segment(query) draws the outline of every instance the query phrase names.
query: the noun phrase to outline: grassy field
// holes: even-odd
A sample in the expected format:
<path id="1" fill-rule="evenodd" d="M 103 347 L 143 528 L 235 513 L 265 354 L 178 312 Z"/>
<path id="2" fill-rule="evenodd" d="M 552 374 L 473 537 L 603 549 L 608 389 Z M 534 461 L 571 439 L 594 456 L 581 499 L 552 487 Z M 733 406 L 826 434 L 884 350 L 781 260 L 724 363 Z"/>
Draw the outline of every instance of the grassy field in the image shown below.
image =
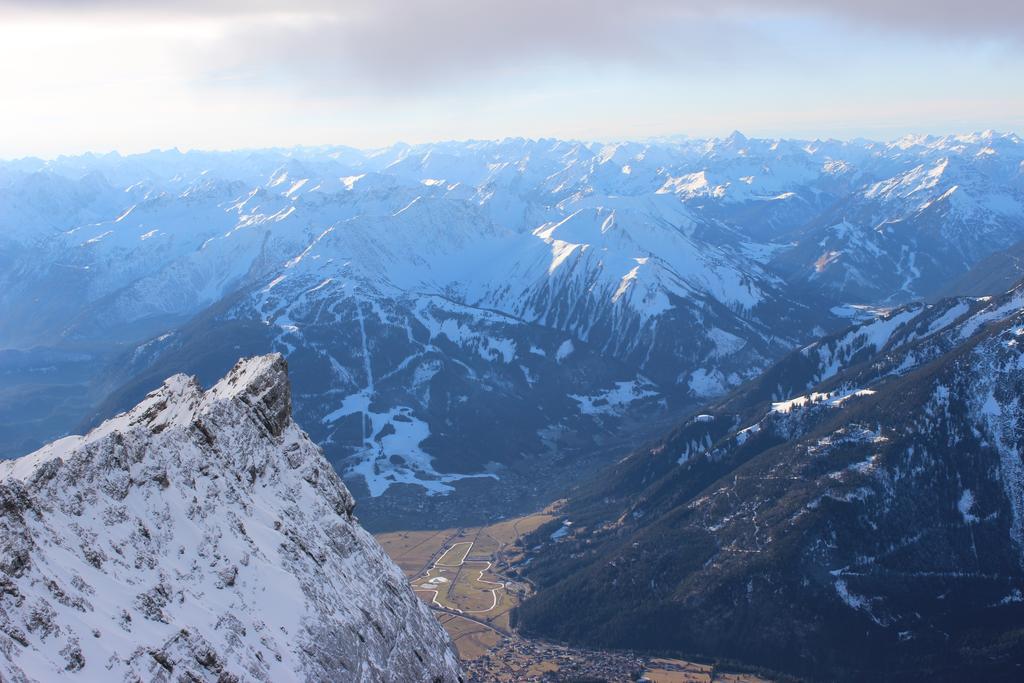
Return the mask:
<path id="1" fill-rule="evenodd" d="M 665 659 L 652 659 L 644 676 L 654 683 L 713 683 L 713 667 L 679 660 Z"/>
<path id="2" fill-rule="evenodd" d="M 481 657 L 500 642 L 501 635 L 489 628 L 455 615 L 440 612 L 439 619 L 449 633 L 459 652 L 460 656 L 463 660 L 472 660 Z"/>
<path id="3" fill-rule="evenodd" d="M 770 682 L 751 674 L 717 672 L 712 665 L 702 664 L 675 659 L 656 658 L 649 661 L 644 676 L 653 683 L 768 683 Z"/>
<path id="4" fill-rule="evenodd" d="M 501 632 L 509 632 L 509 613 L 527 587 L 509 580 L 500 570 L 519 557 L 520 549 L 515 546 L 516 540 L 554 518 L 550 514 L 539 513 L 514 519 L 504 520 L 490 526 L 432 531 L 404 531 L 381 534 L 376 537 L 383 548 L 408 577 L 414 590 L 426 603 L 452 611 L 439 614 L 465 661 L 481 656 L 500 641 Z M 474 620 L 461 617 L 451 612 L 462 613 Z"/>
<path id="5" fill-rule="evenodd" d="M 469 557 L 490 559 L 493 555 L 501 553 L 505 561 L 514 560 L 520 552 L 512 546 L 519 537 L 534 530 L 554 517 L 544 512 L 507 520 L 485 527 L 441 530 L 437 531 L 403 531 L 380 534 L 375 537 L 394 562 L 412 579 L 422 575 L 454 545 L 469 542 L 474 543 Z"/>
<path id="6" fill-rule="evenodd" d="M 423 571 L 431 565 L 434 557 L 438 550 L 447 547 L 447 540 L 458 531 L 453 529 L 439 531 L 424 531 L 396 532 L 379 535 L 376 539 L 392 559 L 406 574 L 410 579 Z"/>
<path id="7" fill-rule="evenodd" d="M 472 541 L 456 542 L 447 548 L 441 557 L 436 560 L 435 566 L 457 567 L 463 564 L 474 544 Z"/>

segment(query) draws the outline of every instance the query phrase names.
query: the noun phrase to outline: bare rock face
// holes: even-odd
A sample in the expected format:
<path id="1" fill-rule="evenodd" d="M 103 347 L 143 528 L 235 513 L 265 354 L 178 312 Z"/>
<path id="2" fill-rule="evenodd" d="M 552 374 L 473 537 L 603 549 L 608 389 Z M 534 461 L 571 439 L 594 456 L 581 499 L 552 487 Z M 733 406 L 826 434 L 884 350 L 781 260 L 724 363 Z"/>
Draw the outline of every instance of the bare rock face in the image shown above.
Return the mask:
<path id="1" fill-rule="evenodd" d="M 403 575 L 353 516 L 354 500 L 317 447 L 291 419 L 287 362 L 277 354 L 241 360 L 224 379 L 205 392 L 192 377 L 174 375 L 133 409 L 106 422 L 87 435 L 64 438 L 18 460 L 0 463 L 0 681 L 45 681 L 73 675 L 77 680 L 138 681 L 462 681 L 457 658 L 446 632 L 408 587 Z"/>

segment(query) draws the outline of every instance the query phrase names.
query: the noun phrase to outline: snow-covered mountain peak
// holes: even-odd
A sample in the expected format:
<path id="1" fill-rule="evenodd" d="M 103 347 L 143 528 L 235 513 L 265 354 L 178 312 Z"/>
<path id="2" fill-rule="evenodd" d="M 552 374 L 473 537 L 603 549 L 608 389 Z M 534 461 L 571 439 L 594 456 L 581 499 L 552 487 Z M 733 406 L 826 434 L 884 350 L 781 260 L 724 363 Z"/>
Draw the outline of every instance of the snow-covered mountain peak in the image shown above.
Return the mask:
<path id="1" fill-rule="evenodd" d="M 69 673 L 95 680 L 277 681 L 281 680 L 460 681 L 456 656 L 443 629 L 408 588 L 402 574 L 352 516 L 354 500 L 317 447 L 291 419 L 287 365 L 279 353 L 243 360 L 207 392 L 186 375 L 174 375 L 133 409 L 106 422 L 85 436 L 66 438 L 0 468 L 0 675 L 5 680 L 53 680 Z"/>
<path id="2" fill-rule="evenodd" d="M 987 257 L 1024 239 L 1022 147 L 1012 135 L 910 138 L 902 143 L 744 138 L 597 142 L 516 139 L 401 145 L 369 152 L 336 147 L 75 157 L 0 162 L 0 347 L 25 350 L 58 342 L 113 364 L 117 393 L 95 413 L 63 416 L 60 423 L 3 419 L 4 424 L 29 424 L 7 441 L 7 455 L 20 455 L 87 419 L 106 417 L 139 401 L 155 380 L 184 369 L 212 381 L 240 355 L 280 351 L 304 367 L 296 382 L 296 414 L 352 485 L 364 499 L 389 489 L 379 504 L 392 512 L 402 482 L 435 494 L 451 491 L 442 478 L 488 475 L 454 490 L 480 492 L 493 481 L 507 494 L 513 475 L 499 467 L 556 447 L 555 430 L 591 435 L 594 418 L 610 423 L 617 416 L 581 413 L 563 380 L 575 362 L 605 367 L 614 375 L 586 376 L 571 394 L 593 396 L 640 375 L 655 383 L 671 409 L 731 388 L 791 347 L 807 343 L 811 330 L 837 325 L 831 307 L 848 303 L 890 305 L 937 292 Z M 511 400 L 521 407 L 517 436 L 491 458 L 494 434 L 474 431 L 477 404 L 507 410 Z M 554 351 L 571 341 L 578 353 L 559 362 Z M 540 393 L 550 402 L 544 411 L 534 410 Z M 210 354 L 213 337 L 231 340 Z M 123 352 L 132 360 L 127 368 L 114 358 Z"/>
<path id="3" fill-rule="evenodd" d="M 744 134 L 737 130 L 735 130 L 726 138 L 725 138 L 724 142 L 731 145 L 743 145 L 748 142 L 748 138 Z"/>
<path id="4" fill-rule="evenodd" d="M 237 399 L 247 404 L 263 419 L 263 423 L 273 436 L 279 436 L 291 421 L 291 403 L 290 386 L 287 375 L 287 364 L 280 352 L 239 361 L 226 376 L 209 390 L 203 400 L 214 402 Z"/>

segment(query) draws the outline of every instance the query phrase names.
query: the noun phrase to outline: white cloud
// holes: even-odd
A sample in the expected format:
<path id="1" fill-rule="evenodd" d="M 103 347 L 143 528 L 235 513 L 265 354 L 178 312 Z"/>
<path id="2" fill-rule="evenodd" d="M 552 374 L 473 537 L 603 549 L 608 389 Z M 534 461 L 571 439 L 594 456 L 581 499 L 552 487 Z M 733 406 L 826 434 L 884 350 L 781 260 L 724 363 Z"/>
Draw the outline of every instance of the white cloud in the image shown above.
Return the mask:
<path id="1" fill-rule="evenodd" d="M 799 123 L 811 135 L 870 128 L 886 122 L 917 128 L 955 123 L 1000 126 L 1021 100 L 1005 86 L 980 99 L 981 87 L 1020 70 L 1024 3 L 979 0 L 968 7 L 951 1 L 721 0 L 712 3 L 683 0 L 349 0 L 250 1 L 0 0 L 0 78 L 6 87 L 0 129 L 8 133 L 0 154 L 177 145 L 218 147 L 327 142 L 378 144 L 401 138 L 420 139 L 514 134 L 601 137 L 684 132 L 726 132 L 735 126 L 765 133 Z"/>

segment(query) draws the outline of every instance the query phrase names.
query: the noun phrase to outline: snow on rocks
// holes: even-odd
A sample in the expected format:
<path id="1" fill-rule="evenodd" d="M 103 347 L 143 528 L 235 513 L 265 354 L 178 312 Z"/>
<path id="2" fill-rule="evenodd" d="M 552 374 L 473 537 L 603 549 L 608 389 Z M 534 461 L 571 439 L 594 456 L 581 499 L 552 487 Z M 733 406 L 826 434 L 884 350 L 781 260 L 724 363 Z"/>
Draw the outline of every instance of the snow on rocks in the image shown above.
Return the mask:
<path id="1" fill-rule="evenodd" d="M 207 392 L 192 378 L 176 374 L 129 412 L 114 417 L 85 436 L 67 437 L 0 469 L 0 679 L 43 682 L 74 675 L 78 680 L 225 681 L 338 680 L 355 681 L 461 681 L 456 654 L 444 630 L 406 585 L 405 578 L 353 516 L 354 501 L 320 451 L 291 419 L 287 365 L 278 353 L 242 361 Z"/>
<path id="2" fill-rule="evenodd" d="M 847 391 L 827 392 L 815 392 L 784 401 L 772 403 L 772 412 L 781 413 L 789 413 L 795 408 L 800 408 L 816 404 L 826 405 L 832 407 L 840 406 L 850 398 L 873 395 L 876 391 L 869 389 L 860 389 Z"/>
<path id="3" fill-rule="evenodd" d="M 621 414 L 631 403 L 659 395 L 657 391 L 652 390 L 650 383 L 639 380 L 616 382 L 613 388 L 599 391 L 591 395 L 584 395 L 570 394 L 568 397 L 579 403 L 581 413 L 587 415 L 612 415 Z"/>

